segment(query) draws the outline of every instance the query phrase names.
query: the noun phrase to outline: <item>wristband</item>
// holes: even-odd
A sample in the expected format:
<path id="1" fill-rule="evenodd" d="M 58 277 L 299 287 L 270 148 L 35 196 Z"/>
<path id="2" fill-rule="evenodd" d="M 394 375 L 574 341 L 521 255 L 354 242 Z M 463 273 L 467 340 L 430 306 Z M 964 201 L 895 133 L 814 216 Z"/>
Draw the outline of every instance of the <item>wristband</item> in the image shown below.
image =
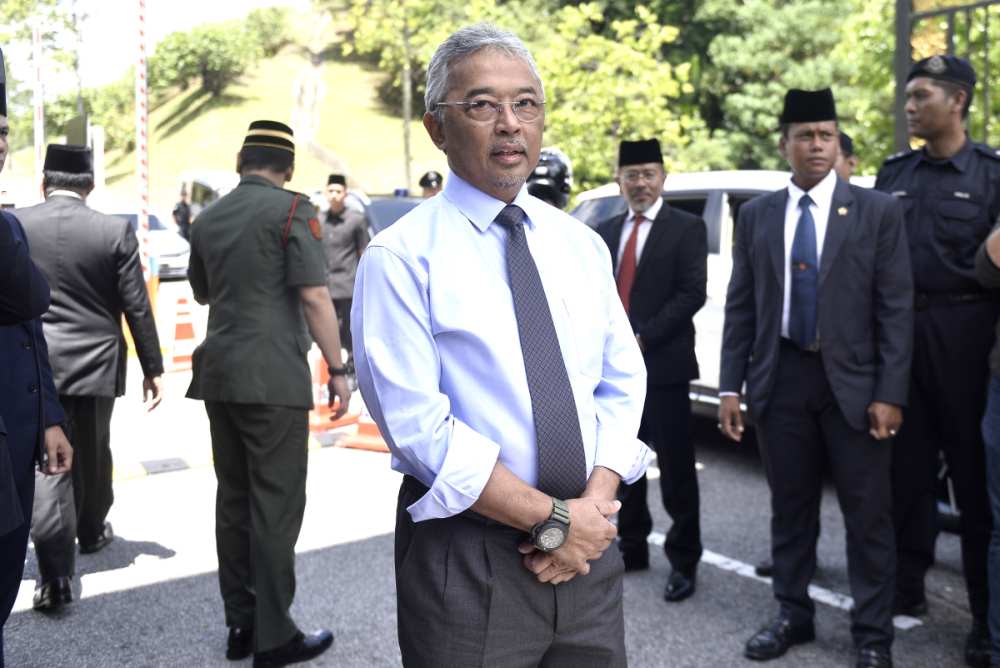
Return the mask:
<path id="1" fill-rule="evenodd" d="M 342 365 L 344 366 L 336 367 L 328 366 L 328 373 L 331 377 L 340 376 L 345 376 L 349 373 L 346 365 Z"/>

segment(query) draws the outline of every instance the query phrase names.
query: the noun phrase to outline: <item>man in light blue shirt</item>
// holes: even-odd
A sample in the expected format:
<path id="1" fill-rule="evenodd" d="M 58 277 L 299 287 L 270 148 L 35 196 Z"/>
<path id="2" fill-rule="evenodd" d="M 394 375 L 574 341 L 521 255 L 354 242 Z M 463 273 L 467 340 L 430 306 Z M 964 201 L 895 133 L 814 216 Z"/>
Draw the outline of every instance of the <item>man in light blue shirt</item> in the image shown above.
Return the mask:
<path id="1" fill-rule="evenodd" d="M 600 237 L 565 214 L 529 195 L 524 184 L 539 158 L 544 122 L 544 91 L 532 57 L 517 36 L 482 23 L 457 31 L 440 46 L 429 64 L 424 123 L 433 142 L 447 154 L 450 170 L 445 189 L 373 239 L 359 265 L 352 316 L 356 366 L 361 393 L 392 452 L 392 467 L 404 474 L 397 515 L 396 552 L 399 640 L 404 665 L 625 665 L 620 555 L 607 549 L 617 532 L 607 518 L 619 510 L 615 495 L 619 482 L 632 483 L 644 473 L 652 452 L 636 438 L 645 392 L 645 366 L 615 289 L 608 249 Z"/>

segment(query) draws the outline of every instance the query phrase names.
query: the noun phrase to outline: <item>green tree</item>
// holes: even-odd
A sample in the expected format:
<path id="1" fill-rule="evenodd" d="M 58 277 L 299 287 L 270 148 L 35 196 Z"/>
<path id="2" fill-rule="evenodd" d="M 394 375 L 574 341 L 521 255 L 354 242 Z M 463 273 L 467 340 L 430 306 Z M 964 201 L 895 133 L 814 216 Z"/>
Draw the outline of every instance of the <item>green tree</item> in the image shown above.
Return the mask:
<path id="1" fill-rule="evenodd" d="M 174 86 L 185 89 L 193 79 L 199 78 L 203 89 L 217 98 L 226 87 L 247 71 L 262 55 L 262 39 L 256 30 L 248 29 L 244 22 L 231 21 L 222 23 L 200 26 L 188 32 L 171 34 L 159 45 L 150 61 L 152 86 L 157 89 Z"/>

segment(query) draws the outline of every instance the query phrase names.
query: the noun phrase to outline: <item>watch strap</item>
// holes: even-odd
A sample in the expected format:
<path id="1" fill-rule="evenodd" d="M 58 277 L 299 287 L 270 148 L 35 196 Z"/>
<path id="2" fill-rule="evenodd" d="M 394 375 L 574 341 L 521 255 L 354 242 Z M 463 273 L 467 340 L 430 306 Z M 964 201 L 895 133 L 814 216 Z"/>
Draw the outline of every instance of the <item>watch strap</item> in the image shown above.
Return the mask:
<path id="1" fill-rule="evenodd" d="M 567 528 L 570 524 L 570 515 L 568 506 L 564 500 L 558 499 L 553 497 L 553 507 L 549 519 L 556 521 L 567 526 Z"/>

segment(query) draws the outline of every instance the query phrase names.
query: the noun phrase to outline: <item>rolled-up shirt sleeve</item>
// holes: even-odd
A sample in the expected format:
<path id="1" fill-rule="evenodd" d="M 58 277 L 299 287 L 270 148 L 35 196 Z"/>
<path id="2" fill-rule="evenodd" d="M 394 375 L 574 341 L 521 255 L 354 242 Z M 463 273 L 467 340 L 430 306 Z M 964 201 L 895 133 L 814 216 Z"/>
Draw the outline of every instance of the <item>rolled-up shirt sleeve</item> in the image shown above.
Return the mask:
<path id="1" fill-rule="evenodd" d="M 452 415 L 450 399 L 440 391 L 440 359 L 431 328 L 426 273 L 385 247 L 372 245 L 365 253 L 358 267 L 351 318 L 355 362 L 359 388 L 368 409 L 392 452 L 396 469 L 414 476 L 429 488 L 428 492 L 408 508 L 414 521 L 449 517 L 461 513 L 476 502 L 489 479 L 499 456 L 500 446 Z"/>
<path id="2" fill-rule="evenodd" d="M 628 485 L 643 476 L 654 454 L 637 436 L 643 411 L 646 389 L 646 373 L 644 361 L 626 315 L 620 303 L 609 272 L 609 284 L 604 292 L 608 304 L 609 322 L 605 339 L 602 377 L 594 392 L 598 427 L 594 465 L 614 470 Z"/>

